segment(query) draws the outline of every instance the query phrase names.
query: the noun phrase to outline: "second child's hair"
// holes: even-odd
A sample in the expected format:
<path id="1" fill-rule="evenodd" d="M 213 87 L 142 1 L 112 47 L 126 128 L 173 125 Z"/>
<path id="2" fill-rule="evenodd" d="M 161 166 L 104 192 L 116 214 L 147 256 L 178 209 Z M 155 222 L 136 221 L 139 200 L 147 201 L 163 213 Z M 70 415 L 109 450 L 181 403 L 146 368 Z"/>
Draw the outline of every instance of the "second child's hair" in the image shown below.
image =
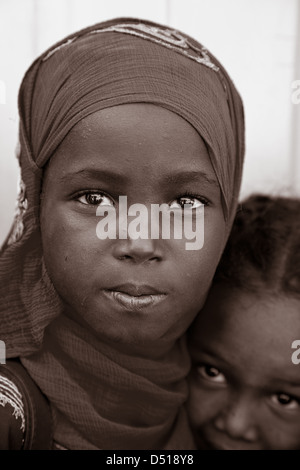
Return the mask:
<path id="1" fill-rule="evenodd" d="M 300 199 L 284 197 L 279 197 L 256 194 L 249 197 L 241 203 L 235 219 L 231 234 L 214 278 L 214 283 L 223 282 L 228 282 L 234 287 L 257 292 L 267 289 L 272 294 L 300 297 Z"/>

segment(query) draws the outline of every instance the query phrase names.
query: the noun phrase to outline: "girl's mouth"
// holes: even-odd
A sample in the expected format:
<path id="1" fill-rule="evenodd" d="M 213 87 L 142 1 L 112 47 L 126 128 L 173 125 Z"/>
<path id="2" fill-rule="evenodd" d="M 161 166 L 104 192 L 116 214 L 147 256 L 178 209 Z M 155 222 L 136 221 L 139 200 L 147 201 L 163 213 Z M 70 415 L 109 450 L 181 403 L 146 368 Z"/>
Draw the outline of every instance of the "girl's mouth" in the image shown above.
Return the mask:
<path id="1" fill-rule="evenodd" d="M 112 295 L 116 301 L 126 308 L 130 310 L 138 310 L 142 309 L 151 305 L 156 305 L 167 296 L 163 294 L 158 294 L 134 296 L 121 292 L 112 291 Z"/>
<path id="2" fill-rule="evenodd" d="M 151 287 L 147 286 L 141 286 L 129 284 L 116 287 L 105 291 L 106 296 L 115 301 L 123 307 L 131 311 L 137 311 L 150 306 L 155 306 L 166 298 L 168 296 L 164 293 L 158 292 L 157 290 Z"/>

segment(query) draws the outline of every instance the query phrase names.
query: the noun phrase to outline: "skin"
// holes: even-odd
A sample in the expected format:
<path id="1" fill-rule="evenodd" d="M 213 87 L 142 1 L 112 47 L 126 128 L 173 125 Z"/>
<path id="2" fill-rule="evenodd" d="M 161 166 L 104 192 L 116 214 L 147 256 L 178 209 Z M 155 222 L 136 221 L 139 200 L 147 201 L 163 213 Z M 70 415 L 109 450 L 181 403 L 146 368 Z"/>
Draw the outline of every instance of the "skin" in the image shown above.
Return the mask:
<path id="1" fill-rule="evenodd" d="M 191 125 L 174 113 L 160 107 L 148 104 L 131 104 L 109 108 L 90 115 L 75 126 L 52 157 L 45 173 L 41 205 L 41 229 L 45 263 L 52 282 L 65 304 L 67 313 L 87 327 L 103 340 L 129 353 L 138 350 L 140 354 L 163 354 L 174 340 L 182 335 L 203 305 L 216 267 L 225 243 L 227 229 L 222 209 L 220 189 L 205 146 L 200 136 Z M 189 202 L 194 206 L 205 204 L 205 239 L 203 249 L 196 251 L 186 251 L 185 240 L 147 239 L 112 239 L 100 240 L 96 235 L 96 228 L 99 218 L 95 215 L 98 204 L 108 204 L 118 208 L 118 197 L 126 194 L 129 206 L 135 203 L 147 205 L 165 203 L 180 208 L 181 196 L 190 193 Z M 145 307 L 139 310 L 126 308 L 106 294 L 117 285 L 129 282 L 135 285 L 147 284 L 158 290 L 165 297 L 157 305 Z"/>
<path id="2" fill-rule="evenodd" d="M 205 449 L 260 450 L 285 450 L 300 449 L 300 366 L 292 363 L 293 350 L 291 346 L 293 341 L 300 338 L 300 324 L 299 319 L 300 301 L 293 298 L 276 297 L 266 294 L 262 296 L 229 288 L 221 284 L 212 288 L 205 306 L 192 328 L 191 337 L 191 350 L 193 365 L 190 377 L 190 394 L 188 409 L 198 448 Z"/>

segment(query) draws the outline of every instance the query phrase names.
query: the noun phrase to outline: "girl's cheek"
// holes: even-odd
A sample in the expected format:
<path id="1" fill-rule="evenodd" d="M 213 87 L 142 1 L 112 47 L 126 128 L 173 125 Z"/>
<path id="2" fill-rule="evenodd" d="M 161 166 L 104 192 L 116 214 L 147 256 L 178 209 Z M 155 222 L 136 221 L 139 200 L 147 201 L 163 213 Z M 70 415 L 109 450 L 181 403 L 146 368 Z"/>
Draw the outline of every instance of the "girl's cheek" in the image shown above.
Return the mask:
<path id="1" fill-rule="evenodd" d="M 196 427 L 202 424 L 202 423 L 206 418 L 206 414 L 208 411 L 206 404 L 206 394 L 191 380 L 190 383 L 190 395 L 187 403 L 187 407 L 190 419 L 193 425 Z"/>
<path id="2" fill-rule="evenodd" d="M 55 203 L 51 204 L 51 199 L 49 198 L 42 207 L 41 214 L 41 228 L 43 237 L 54 242 L 64 244 L 69 243 L 69 244 L 81 242 L 83 246 L 88 239 L 92 240 L 96 238 L 96 227 L 97 223 L 96 214 L 94 217 L 91 215 L 87 216 L 70 209 L 68 204 L 62 203 Z"/>

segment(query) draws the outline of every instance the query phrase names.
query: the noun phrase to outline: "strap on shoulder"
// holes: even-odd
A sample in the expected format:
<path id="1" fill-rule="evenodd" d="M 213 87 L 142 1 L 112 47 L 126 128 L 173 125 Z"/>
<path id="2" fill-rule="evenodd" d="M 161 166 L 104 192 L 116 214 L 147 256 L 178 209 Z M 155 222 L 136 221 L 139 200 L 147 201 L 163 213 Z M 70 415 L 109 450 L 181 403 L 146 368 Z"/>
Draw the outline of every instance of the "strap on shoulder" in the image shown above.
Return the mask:
<path id="1" fill-rule="evenodd" d="M 5 364 L 0 364 L 0 373 L 4 375 L 14 383 L 18 388 L 23 398 L 24 403 L 25 421 L 25 433 L 24 450 L 48 450 L 52 449 L 53 435 L 51 410 L 47 399 L 35 383 L 19 360 L 20 359 L 8 359 Z"/>

